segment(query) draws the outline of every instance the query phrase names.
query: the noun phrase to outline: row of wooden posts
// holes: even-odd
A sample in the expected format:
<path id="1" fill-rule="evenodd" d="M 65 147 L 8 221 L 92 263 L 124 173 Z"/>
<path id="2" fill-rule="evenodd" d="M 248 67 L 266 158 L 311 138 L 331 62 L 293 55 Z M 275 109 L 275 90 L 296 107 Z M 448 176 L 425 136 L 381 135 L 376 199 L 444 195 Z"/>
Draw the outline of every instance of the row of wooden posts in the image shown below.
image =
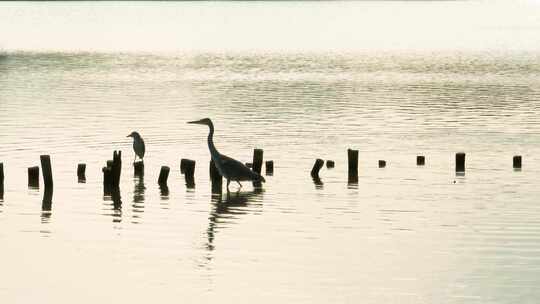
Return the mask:
<path id="1" fill-rule="evenodd" d="M 121 151 L 113 151 L 113 159 L 106 162 L 106 166 L 102 168 L 103 176 L 103 180 L 104 194 L 115 196 L 120 184 L 121 170 L 122 168 Z M 46 196 L 52 196 L 52 188 L 53 184 L 51 164 L 49 155 L 40 155 Z M 188 159 L 181 159 L 180 166 L 180 171 L 185 177 L 187 187 L 192 189 L 195 185 L 194 173 L 196 161 Z M 221 192 L 222 188 L 222 177 L 219 173 L 213 161 L 210 161 L 210 176 L 212 183 L 212 188 L 213 192 Z M 256 172 L 261 174 L 263 163 L 263 155 L 264 151 L 261 149 L 254 149 L 253 158 L 252 163 L 246 163 L 246 165 Z M 28 186 L 32 188 L 39 188 L 40 172 L 39 166 L 28 167 Z M 158 184 L 163 189 L 167 189 L 167 182 L 170 170 L 169 166 L 162 166 L 160 172 L 158 179 Z M 81 163 L 77 167 L 77 174 L 79 182 L 86 182 L 86 177 L 85 172 L 87 164 Z M 141 161 L 133 163 L 134 169 L 134 175 L 140 177 L 144 175 L 144 163 Z M 4 189 L 4 176 L 3 163 L 0 163 L 0 199 L 3 199 Z M 272 160 L 265 161 L 266 171 L 266 175 L 273 175 L 274 165 Z M 260 186 L 260 183 L 254 183 L 254 186 Z"/>
<path id="2" fill-rule="evenodd" d="M 122 164 L 121 157 L 121 151 L 113 151 L 113 160 L 108 160 L 102 170 L 103 174 L 103 179 L 104 193 L 110 195 L 115 195 L 115 189 L 119 188 Z M 52 197 L 53 182 L 50 155 L 41 155 L 40 158 L 45 189 L 44 200 L 49 197 L 48 202 Z M 185 175 L 186 185 L 189 189 L 195 186 L 194 174 L 196 161 L 188 159 L 181 159 L 180 166 L 180 172 Z M 349 183 L 353 183 L 358 182 L 358 150 L 348 149 L 348 179 Z M 210 161 L 210 168 L 209 173 L 212 184 L 212 192 L 221 192 L 222 188 L 222 177 L 219 173 L 213 161 Z M 261 174 L 263 162 L 263 149 L 254 149 L 253 158 L 253 162 L 245 164 L 256 172 Z M 39 166 L 28 167 L 28 185 L 31 187 L 39 187 Z M 160 172 L 158 179 L 158 183 L 163 189 L 167 189 L 167 180 L 171 169 L 167 166 L 162 166 Z M 465 172 L 465 153 L 461 152 L 455 154 L 455 172 Z M 311 175 L 315 182 L 320 182 L 319 172 L 326 162 L 321 159 L 316 159 L 315 163 L 311 171 Z M 81 163 L 77 167 L 77 175 L 80 183 L 86 180 L 85 174 L 86 164 Z M 134 174 L 137 176 L 144 176 L 144 163 L 140 161 L 134 163 Z M 0 163 L 0 199 L 3 199 L 4 191 L 4 174 L 3 163 Z M 521 169 L 522 165 L 522 157 L 518 155 L 513 157 L 513 169 Z M 272 175 L 274 168 L 273 160 L 265 161 L 266 171 L 266 175 Z M 425 156 L 419 155 L 416 159 L 417 166 L 425 166 Z M 326 164 L 327 168 L 334 168 L 335 162 L 327 159 Z M 381 169 L 386 166 L 386 161 L 380 159 L 378 164 Z M 254 181 L 254 186 L 259 187 L 260 183 Z"/>
<path id="3" fill-rule="evenodd" d="M 348 149 L 348 177 L 349 183 L 354 183 L 358 182 L 358 157 L 359 153 L 358 150 Z M 465 172 L 465 163 L 466 153 L 460 152 L 455 154 L 455 172 L 460 173 Z M 323 166 L 325 162 L 323 159 L 316 159 L 311 171 L 311 177 L 314 179 L 315 183 L 320 183 L 319 171 Z M 519 154 L 513 157 L 513 169 L 521 169 L 522 165 L 522 158 Z M 417 155 L 416 160 L 417 166 L 425 166 L 425 156 L 421 155 Z M 332 168 L 335 166 L 335 162 L 331 160 L 327 160 L 326 163 L 327 168 Z M 378 167 L 382 168 L 386 167 L 386 160 L 378 160 Z"/>

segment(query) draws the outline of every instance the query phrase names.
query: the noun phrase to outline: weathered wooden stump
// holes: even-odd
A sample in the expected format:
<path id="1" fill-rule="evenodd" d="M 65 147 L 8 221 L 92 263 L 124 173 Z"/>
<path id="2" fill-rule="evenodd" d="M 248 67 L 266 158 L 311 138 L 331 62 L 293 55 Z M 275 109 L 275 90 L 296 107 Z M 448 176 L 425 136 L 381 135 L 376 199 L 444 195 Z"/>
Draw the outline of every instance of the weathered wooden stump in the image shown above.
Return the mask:
<path id="1" fill-rule="evenodd" d="M 50 157 L 49 155 L 41 155 L 40 158 L 42 171 L 44 182 L 44 187 L 45 187 L 43 196 L 42 207 L 42 211 L 51 211 L 52 207 L 53 183 L 52 169 Z"/>
<path id="2" fill-rule="evenodd" d="M 357 183 L 358 181 L 358 150 L 347 149 L 348 155 L 348 182 L 351 183 Z"/>
<path id="3" fill-rule="evenodd" d="M 28 186 L 32 188 L 39 188 L 40 171 L 38 166 L 28 167 Z"/>
<path id="4" fill-rule="evenodd" d="M 416 160 L 417 166 L 424 166 L 425 164 L 425 156 L 422 156 L 420 155 L 416 157 Z"/>
<path id="5" fill-rule="evenodd" d="M 121 171 L 122 164 L 121 159 L 121 151 L 114 151 L 113 154 L 112 175 L 112 186 L 118 188 L 120 183 Z"/>
<path id="6" fill-rule="evenodd" d="M 109 195 L 111 194 L 112 184 L 112 170 L 113 162 L 112 160 L 108 160 L 105 167 L 102 168 L 103 176 L 103 181 L 104 195 Z"/>
<path id="7" fill-rule="evenodd" d="M 51 192 L 52 192 L 53 182 L 52 170 L 50 156 L 48 155 L 41 155 L 40 158 L 45 189 L 51 188 Z"/>
<path id="8" fill-rule="evenodd" d="M 384 160 L 379 160 L 378 163 L 378 167 L 381 168 L 385 168 L 386 166 L 386 161 Z"/>
<path id="9" fill-rule="evenodd" d="M 329 170 L 330 169 L 335 167 L 335 162 L 332 160 L 327 160 L 326 162 L 326 166 Z"/>
<path id="10" fill-rule="evenodd" d="M 456 153 L 455 157 L 456 161 L 455 166 L 455 171 L 458 172 L 465 172 L 465 158 L 466 154 L 462 152 L 458 152 L 460 153 Z"/>
<path id="11" fill-rule="evenodd" d="M 4 194 L 4 168 L 3 163 L 0 162 L 0 199 L 3 200 Z"/>
<path id="12" fill-rule="evenodd" d="M 144 176 L 144 165 L 143 161 L 138 161 L 133 163 L 134 171 L 134 176 L 139 177 Z"/>
<path id="13" fill-rule="evenodd" d="M 182 173 L 184 174 L 187 188 L 193 188 L 195 187 L 195 183 L 194 176 L 196 162 L 194 160 L 186 159 L 181 159 L 181 163 L 180 168 Z"/>
<path id="14" fill-rule="evenodd" d="M 270 176 L 273 175 L 274 169 L 274 162 L 271 160 L 265 162 L 265 167 L 266 175 Z"/>
<path id="15" fill-rule="evenodd" d="M 77 167 L 77 172 L 78 182 L 80 183 L 84 183 L 86 180 L 85 172 L 86 166 L 87 165 L 83 163 L 79 163 Z"/>
<path id="16" fill-rule="evenodd" d="M 253 165 L 252 170 L 260 175 L 261 175 L 262 170 L 263 158 L 263 153 L 264 153 L 263 149 L 254 149 L 253 154 Z M 262 185 L 261 181 L 253 181 L 253 186 L 258 188 L 262 186 Z"/>
<path id="17" fill-rule="evenodd" d="M 158 180 L 158 184 L 161 186 L 167 186 L 167 180 L 169 175 L 170 169 L 168 166 L 162 166 L 160 172 Z"/>
<path id="18" fill-rule="evenodd" d="M 209 166 L 209 173 L 211 181 L 212 189 L 212 193 L 222 193 L 222 177 L 219 172 L 213 160 L 211 160 Z"/>
<path id="19" fill-rule="evenodd" d="M 169 175 L 170 169 L 168 166 L 162 166 L 160 172 L 158 180 L 158 182 L 160 190 L 160 194 L 163 199 L 169 195 L 169 189 L 167 184 L 167 180 Z"/>
<path id="20" fill-rule="evenodd" d="M 314 164 L 310 174 L 313 179 L 320 179 L 319 174 L 320 169 L 322 168 L 324 164 L 324 160 L 320 159 L 316 159 L 315 163 Z"/>
<path id="21" fill-rule="evenodd" d="M 46 186 L 44 191 L 42 203 L 42 211 L 44 211 L 48 212 L 52 210 L 52 201 L 53 191 L 53 187 L 48 187 Z"/>
<path id="22" fill-rule="evenodd" d="M 521 169 L 522 167 L 522 157 L 519 155 L 515 155 L 517 156 L 513 156 L 513 168 L 516 169 Z"/>
<path id="23" fill-rule="evenodd" d="M 310 173 L 311 176 L 316 187 L 316 189 L 322 189 L 323 182 L 321 180 L 319 174 L 320 169 L 322 168 L 324 164 L 324 160 L 320 159 L 316 159 L 316 160 Z"/>
<path id="24" fill-rule="evenodd" d="M 264 153 L 263 149 L 254 149 L 253 154 L 253 160 L 252 164 L 253 164 L 252 170 L 257 173 L 261 174 L 263 161 L 263 153 Z"/>

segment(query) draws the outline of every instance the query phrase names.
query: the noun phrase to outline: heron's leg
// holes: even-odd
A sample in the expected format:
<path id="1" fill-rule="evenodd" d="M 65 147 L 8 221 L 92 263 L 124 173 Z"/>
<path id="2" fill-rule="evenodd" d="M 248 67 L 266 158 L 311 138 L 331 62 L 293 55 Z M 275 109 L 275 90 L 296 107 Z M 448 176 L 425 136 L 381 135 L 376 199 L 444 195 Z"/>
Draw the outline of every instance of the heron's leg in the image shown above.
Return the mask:
<path id="1" fill-rule="evenodd" d="M 230 180 L 231 179 L 227 179 L 227 192 L 230 192 L 229 188 Z"/>
<path id="2" fill-rule="evenodd" d="M 238 183 L 240 188 L 242 188 L 242 184 L 238 181 L 236 182 Z"/>

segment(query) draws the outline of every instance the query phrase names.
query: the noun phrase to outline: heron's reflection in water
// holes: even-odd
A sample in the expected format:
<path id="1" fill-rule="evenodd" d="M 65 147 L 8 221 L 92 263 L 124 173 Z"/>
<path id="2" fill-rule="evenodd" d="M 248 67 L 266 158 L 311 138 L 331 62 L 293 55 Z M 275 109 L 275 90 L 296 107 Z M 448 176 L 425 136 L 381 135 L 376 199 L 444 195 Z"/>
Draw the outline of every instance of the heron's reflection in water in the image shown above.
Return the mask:
<path id="1" fill-rule="evenodd" d="M 141 216 L 144 211 L 145 193 L 146 188 L 144 182 L 144 175 L 141 175 L 134 178 L 133 204 L 132 205 L 132 223 L 139 223 Z"/>
<path id="2" fill-rule="evenodd" d="M 263 188 L 256 188 L 250 192 L 242 192 L 218 194 L 213 194 L 211 199 L 212 203 L 212 210 L 210 214 L 207 232 L 207 240 L 206 249 L 210 251 L 214 250 L 215 248 L 214 242 L 216 233 L 222 228 L 228 225 L 237 223 L 240 216 L 251 213 L 256 214 L 261 212 Z M 209 256 L 209 260 L 213 257 Z"/>

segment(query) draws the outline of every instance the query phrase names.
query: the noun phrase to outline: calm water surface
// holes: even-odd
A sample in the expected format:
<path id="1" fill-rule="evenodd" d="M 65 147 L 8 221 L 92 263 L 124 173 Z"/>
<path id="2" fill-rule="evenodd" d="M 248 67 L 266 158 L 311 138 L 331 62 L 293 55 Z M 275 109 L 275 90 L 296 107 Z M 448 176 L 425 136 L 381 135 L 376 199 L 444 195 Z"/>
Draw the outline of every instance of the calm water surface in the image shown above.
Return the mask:
<path id="1" fill-rule="evenodd" d="M 117 301 L 128 302 L 205 302 L 370 303 L 536 303 L 540 295 L 540 213 L 538 179 L 540 172 L 540 48 L 537 39 L 540 29 L 534 3 L 511 5 L 456 2 L 264 3 L 163 3 L 1 4 L 0 25 L 12 24 L 0 40 L 4 50 L 0 59 L 0 162 L 5 163 L 5 196 L 0 202 L 1 281 L 0 300 L 6 303 L 89 303 Z M 241 192 L 216 197 L 211 194 L 208 173 L 207 128 L 185 122 L 211 116 L 216 127 L 216 145 L 223 153 L 250 162 L 253 148 L 264 148 L 265 158 L 275 161 L 275 172 L 259 192 L 246 182 Z M 55 186 L 51 212 L 41 212 L 43 189 L 28 189 L 25 168 L 39 164 L 39 154 L 51 154 Z M 120 209 L 115 207 L 110 197 L 103 195 L 101 168 L 116 148 L 124 151 Z M 133 156 L 128 133 L 138 129 L 147 143 L 145 178 L 134 178 L 129 164 Z M 416 19 L 393 32 L 390 19 L 404 20 L 414 10 L 419 16 L 446 17 L 428 31 L 409 33 L 423 24 Z M 347 184 L 346 148 L 360 150 L 359 183 Z M 188 189 L 179 171 L 180 157 L 197 160 L 195 189 Z M 322 185 L 315 185 L 308 174 L 316 158 L 336 160 L 336 169 L 321 169 Z M 168 196 L 161 192 L 156 181 L 162 164 L 171 167 Z M 453 172 L 454 152 L 467 151 L 467 173 L 458 176 Z M 373 23 L 381 26 L 377 35 L 344 36 Z M 256 22 L 249 32 L 237 20 L 265 20 L 276 15 L 275 27 Z M 87 162 L 87 183 L 77 183 L 76 164 Z M 512 170 L 512 155 L 523 155 L 523 171 Z M 416 167 L 415 156 L 426 155 L 426 167 Z M 514 17 L 495 23 L 504 11 L 514 11 Z M 173 37 L 171 28 L 177 29 L 189 43 Z M 462 22 L 453 28 L 452 18 L 462 12 Z M 332 23 L 326 19 L 340 12 L 344 17 Z M 387 168 L 377 169 L 378 159 L 387 160 Z M 487 12 L 481 20 L 473 18 L 479 12 Z M 305 37 L 305 50 L 296 37 Z M 282 27 L 297 22 L 290 32 Z M 332 36 L 338 45 L 326 46 Z"/>

